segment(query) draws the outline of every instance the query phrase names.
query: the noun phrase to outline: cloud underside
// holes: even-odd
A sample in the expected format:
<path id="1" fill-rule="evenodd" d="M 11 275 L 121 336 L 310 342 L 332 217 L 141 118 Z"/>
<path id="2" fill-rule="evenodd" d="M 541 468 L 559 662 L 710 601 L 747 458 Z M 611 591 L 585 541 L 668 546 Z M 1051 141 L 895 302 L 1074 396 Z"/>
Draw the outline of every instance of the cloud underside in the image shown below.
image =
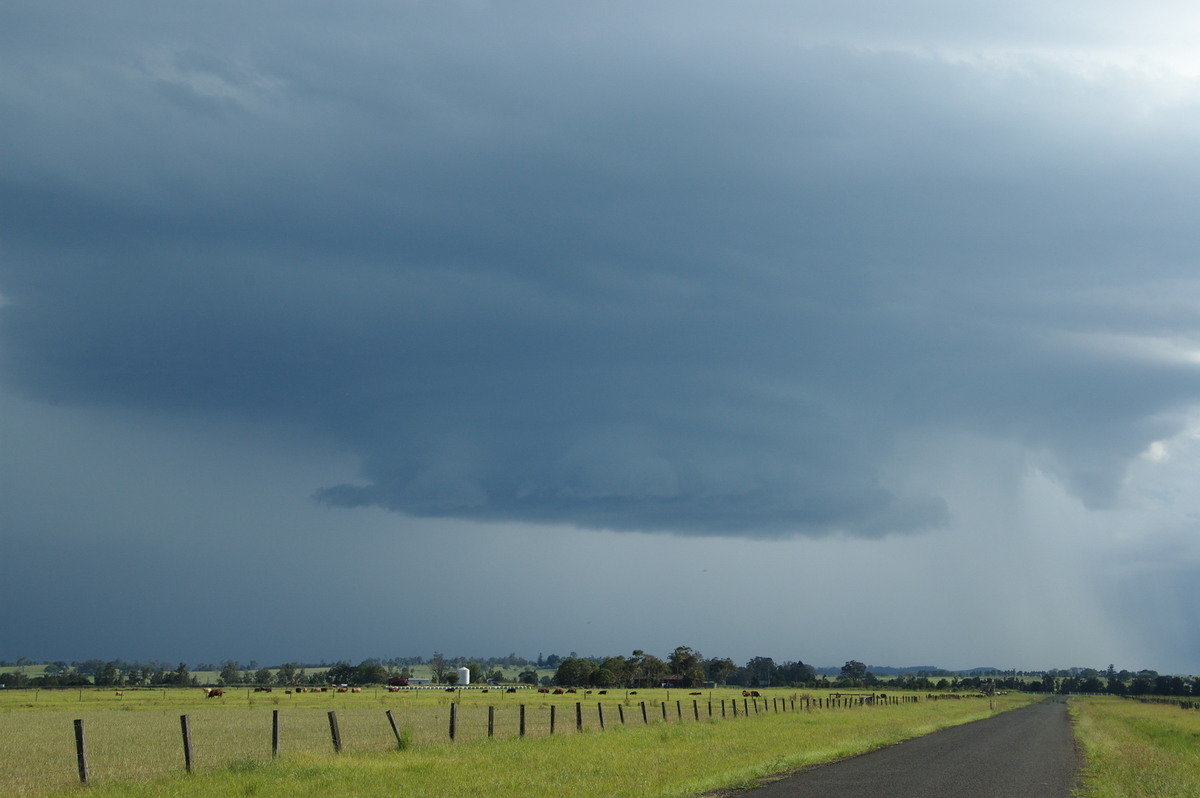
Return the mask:
<path id="1" fill-rule="evenodd" d="M 316 488 L 317 500 L 336 506 L 374 505 L 418 516 L 538 522 L 703 535 L 882 535 L 944 525 L 952 511 L 938 494 L 906 486 L 905 443 L 963 432 L 1017 443 L 1091 507 L 1111 502 L 1130 459 L 1178 427 L 1197 395 L 1190 255 L 1197 183 L 1189 142 L 1196 108 L 1148 104 L 1137 75 L 1118 71 L 1102 82 L 1042 61 L 992 63 L 832 46 L 772 48 L 733 71 L 730 52 L 679 52 L 666 61 L 643 43 L 561 49 L 541 44 L 504 53 L 418 46 L 351 55 L 311 41 L 291 53 L 149 48 L 118 69 L 36 76 L 37 102 L 4 81 L 0 101 L 9 124 L 0 188 L 6 243 L 0 315 L 5 381 L 40 399 L 260 422 L 339 445 L 361 458 L 361 480 Z M 87 138 L 67 140 L 62 132 L 75 120 L 90 119 Z"/>

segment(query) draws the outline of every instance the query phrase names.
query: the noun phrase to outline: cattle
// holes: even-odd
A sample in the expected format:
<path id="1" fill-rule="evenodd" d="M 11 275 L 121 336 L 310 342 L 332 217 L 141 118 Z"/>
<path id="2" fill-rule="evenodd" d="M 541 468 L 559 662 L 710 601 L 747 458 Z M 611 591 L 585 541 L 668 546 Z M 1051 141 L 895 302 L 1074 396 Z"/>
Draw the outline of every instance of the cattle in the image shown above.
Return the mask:
<path id="1" fill-rule="evenodd" d="M 598 693 L 600 695 L 605 695 L 607 694 L 607 690 L 599 690 Z"/>
<path id="2" fill-rule="evenodd" d="M 269 687 L 259 686 L 254 688 L 253 692 L 268 692 L 266 693 L 272 692 L 273 688 Z"/>
<path id="3" fill-rule="evenodd" d="M 337 693 L 346 693 L 349 691 L 349 687 L 338 687 L 336 690 Z"/>
<path id="4" fill-rule="evenodd" d="M 553 694 L 556 695 L 561 695 L 567 692 L 563 689 L 561 688 L 557 688 L 553 690 Z"/>
<path id="5" fill-rule="evenodd" d="M 540 693 L 550 693 L 550 688 L 543 687 L 539 687 L 537 691 Z"/>
<path id="6" fill-rule="evenodd" d="M 204 692 L 206 697 L 210 698 L 223 696 L 223 690 L 220 688 L 204 688 Z"/>
<path id="7" fill-rule="evenodd" d="M 747 690 L 743 690 L 741 694 L 745 697 L 761 697 L 760 691 Z"/>
<path id="8" fill-rule="evenodd" d="M 629 695 L 637 695 L 637 691 L 635 690 L 636 691 L 631 691 L 630 690 Z"/>
<path id="9" fill-rule="evenodd" d="M 702 693 L 700 692 L 690 692 L 689 695 L 696 696 L 702 695 Z"/>
<path id="10" fill-rule="evenodd" d="M 120 698 L 124 698 L 124 691 L 115 691 L 116 697 Z"/>
<path id="11" fill-rule="evenodd" d="M 578 692 L 576 688 L 568 688 L 566 692 L 571 694 L 575 694 Z"/>
<path id="12" fill-rule="evenodd" d="M 360 693 L 362 692 L 362 688 L 360 687 L 355 687 L 351 688 L 351 693 Z"/>
<path id="13" fill-rule="evenodd" d="M 505 690 L 506 693 L 515 693 L 517 692 L 517 688 L 513 687 L 510 687 Z"/>

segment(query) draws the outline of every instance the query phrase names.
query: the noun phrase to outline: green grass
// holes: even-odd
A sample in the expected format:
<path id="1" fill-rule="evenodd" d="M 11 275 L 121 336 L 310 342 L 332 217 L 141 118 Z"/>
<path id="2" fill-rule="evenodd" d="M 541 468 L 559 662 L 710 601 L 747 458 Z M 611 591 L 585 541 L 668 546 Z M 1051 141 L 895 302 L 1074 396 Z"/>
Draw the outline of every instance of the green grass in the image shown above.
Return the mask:
<path id="1" fill-rule="evenodd" d="M 1184 710 L 1170 704 L 1147 704 L 1115 697 L 1075 697 L 1070 703 L 1077 736 L 1086 759 L 1081 794 L 1090 798 L 1193 798 L 1200 795 L 1200 710 Z"/>
<path id="2" fill-rule="evenodd" d="M 555 696 L 533 692 L 366 691 L 359 694 L 257 694 L 237 690 L 220 699 L 204 699 L 199 690 L 127 690 L 122 700 L 112 691 L 13 691 L 0 697 L 0 739 L 7 741 L 0 762 L 0 794 L 17 796 L 78 794 L 72 719 L 85 719 L 92 793 L 103 796 L 218 795 L 313 796 L 456 795 L 686 795 L 752 783 L 774 773 L 844 757 L 1036 700 L 1032 695 L 792 712 L 789 700 L 806 695 L 792 690 L 764 690 L 768 702 L 788 700 L 788 711 L 777 713 L 762 703 L 745 717 L 740 691 L 715 690 L 698 697 L 662 690 Z M 190 716 L 197 772 L 184 775 L 179 715 Z M 343 754 L 332 753 L 327 712 L 336 709 L 344 745 Z M 280 759 L 270 757 L 271 715 L 280 710 L 282 734 Z M 450 702 L 458 699 L 458 742 L 447 742 Z M 384 713 L 390 708 L 403 730 L 407 746 L 400 751 Z M 516 737 L 520 703 L 526 705 L 527 739 Z M 495 706 L 495 739 L 487 738 L 487 706 Z M 575 732 L 575 702 L 584 709 L 584 734 Z M 599 731 L 597 702 L 604 702 L 606 731 Z M 549 708 L 556 708 L 557 734 L 549 736 Z M 647 702 L 649 725 L 642 722 L 640 701 Z M 740 717 L 734 720 L 728 702 L 737 699 Z M 625 711 L 626 726 L 619 725 L 618 705 Z M 698 701 L 700 723 L 692 712 L 692 700 Z M 726 700 L 726 718 L 721 718 L 720 700 Z M 707 716 L 711 696 L 715 717 Z"/>

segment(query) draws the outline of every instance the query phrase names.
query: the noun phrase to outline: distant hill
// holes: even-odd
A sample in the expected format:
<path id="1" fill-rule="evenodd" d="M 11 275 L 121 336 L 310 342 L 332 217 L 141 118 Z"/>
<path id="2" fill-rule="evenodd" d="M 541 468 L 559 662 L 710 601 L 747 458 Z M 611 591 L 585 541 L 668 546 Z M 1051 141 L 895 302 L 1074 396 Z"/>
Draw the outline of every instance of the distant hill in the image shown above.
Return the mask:
<path id="1" fill-rule="evenodd" d="M 1001 673 L 1000 669 L 992 667 L 979 667 L 970 669 L 953 671 L 930 665 L 907 666 L 903 667 L 890 666 L 868 665 L 866 670 L 877 677 L 894 676 L 956 677 L 997 675 Z M 841 666 L 824 666 L 815 668 L 818 675 L 832 676 L 841 676 Z"/>

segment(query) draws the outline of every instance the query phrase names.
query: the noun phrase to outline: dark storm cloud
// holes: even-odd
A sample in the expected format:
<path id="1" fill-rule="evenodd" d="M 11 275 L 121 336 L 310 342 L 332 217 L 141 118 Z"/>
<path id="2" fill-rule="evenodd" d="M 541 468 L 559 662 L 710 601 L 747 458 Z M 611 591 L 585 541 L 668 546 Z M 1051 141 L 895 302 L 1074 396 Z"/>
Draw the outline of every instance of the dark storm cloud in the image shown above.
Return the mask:
<path id="1" fill-rule="evenodd" d="M 331 439 L 361 456 L 362 482 L 321 487 L 316 497 L 335 506 L 377 505 L 409 514 L 709 534 L 883 534 L 944 524 L 945 500 L 889 485 L 898 438 L 960 428 L 1040 451 L 1086 503 L 1107 503 L 1130 458 L 1179 426 L 1178 413 L 1198 397 L 1193 365 L 1165 359 L 1119 357 L 1086 344 L 1092 336 L 1163 337 L 1163 304 L 1186 285 L 1195 206 L 1194 109 L 1146 107 L 1135 75 L 1097 81 L 1043 60 L 1015 66 L 835 45 L 805 46 L 760 26 L 718 40 L 701 24 L 668 34 L 660 16 L 625 28 L 599 16 L 533 18 L 459 4 L 435 11 L 418 5 L 391 11 L 356 5 L 348 23 L 289 17 L 271 37 L 263 19 L 198 24 L 184 12 L 150 13 L 138 29 L 95 41 L 65 29 L 55 58 L 28 61 L 13 32 L 0 90 L 0 215 L 4 220 L 2 340 L 6 381 L 41 399 L 261 422 Z M 1183 306 L 1169 325 L 1171 338 L 1195 333 L 1195 313 Z"/>

